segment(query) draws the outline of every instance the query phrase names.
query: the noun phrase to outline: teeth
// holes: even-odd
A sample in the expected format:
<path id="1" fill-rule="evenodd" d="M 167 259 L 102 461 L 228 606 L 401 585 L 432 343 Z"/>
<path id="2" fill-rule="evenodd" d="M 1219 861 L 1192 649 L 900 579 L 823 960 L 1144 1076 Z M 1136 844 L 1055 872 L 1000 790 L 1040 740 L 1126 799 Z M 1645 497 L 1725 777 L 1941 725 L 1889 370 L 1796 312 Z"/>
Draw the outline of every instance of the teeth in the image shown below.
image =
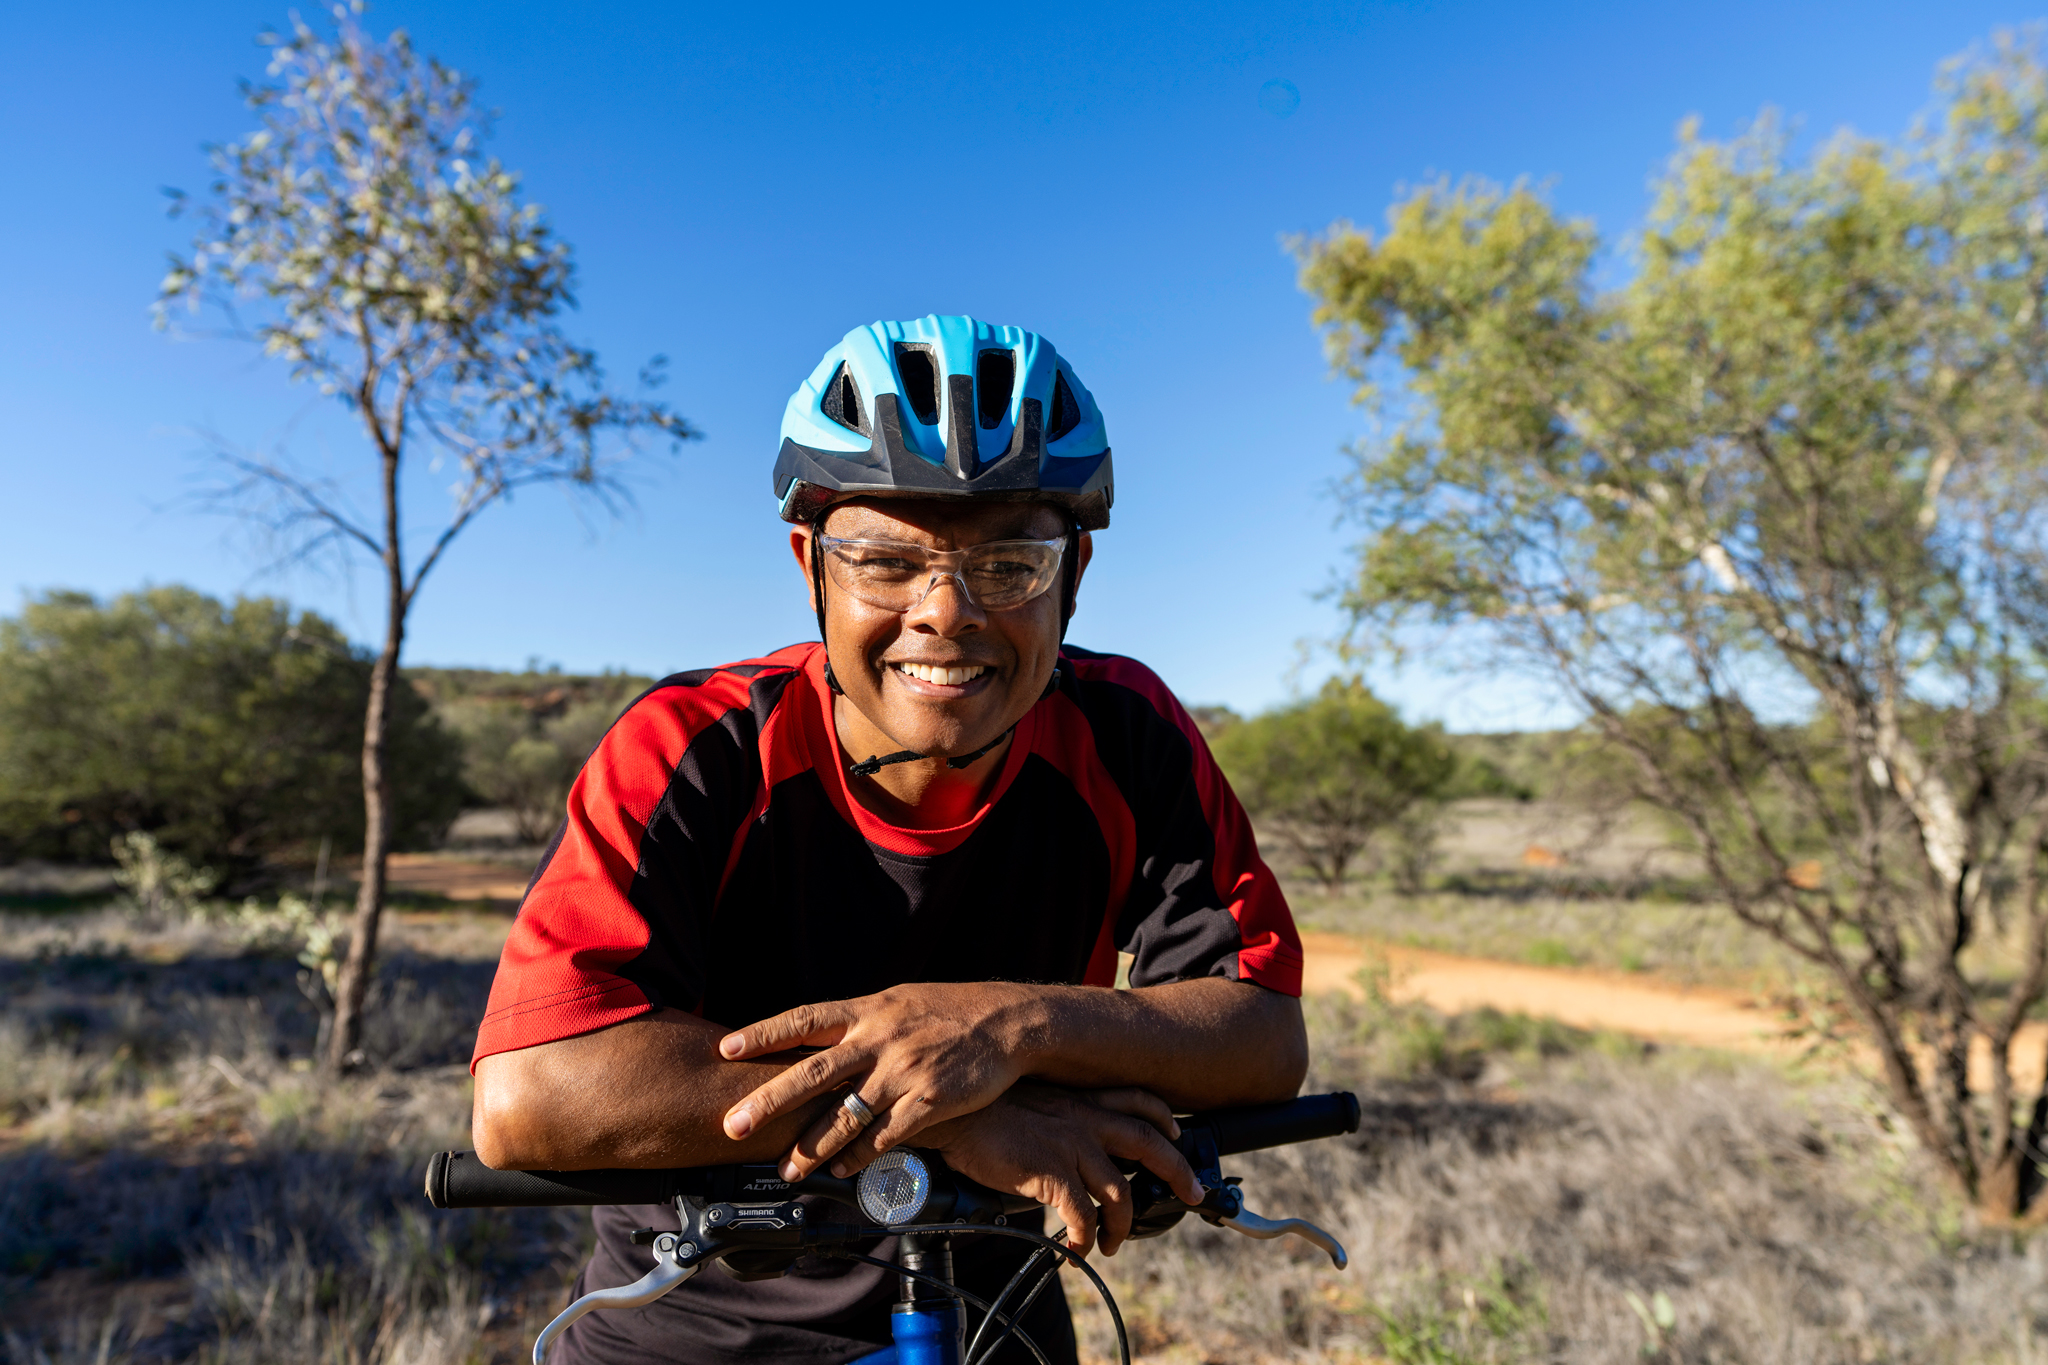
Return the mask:
<path id="1" fill-rule="evenodd" d="M 976 678 L 988 670 L 986 666 L 942 667 L 906 662 L 900 662 L 893 665 L 902 673 L 928 683 L 944 685 L 959 685 Z"/>

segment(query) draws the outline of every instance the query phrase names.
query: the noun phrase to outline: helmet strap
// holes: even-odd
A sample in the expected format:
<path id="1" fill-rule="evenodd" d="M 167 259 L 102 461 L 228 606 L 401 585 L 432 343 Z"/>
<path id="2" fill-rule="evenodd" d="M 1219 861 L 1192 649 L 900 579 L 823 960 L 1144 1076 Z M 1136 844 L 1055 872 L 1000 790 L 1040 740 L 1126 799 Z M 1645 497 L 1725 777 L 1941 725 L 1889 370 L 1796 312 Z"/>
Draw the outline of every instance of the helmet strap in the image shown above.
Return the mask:
<path id="1" fill-rule="evenodd" d="M 845 696 L 844 690 L 833 671 L 829 655 L 829 646 L 826 630 L 825 597 L 821 539 L 825 521 L 831 509 L 829 504 L 811 520 L 810 563 L 813 594 L 821 644 L 825 647 L 824 678 L 831 693 L 835 696 Z"/>
<path id="2" fill-rule="evenodd" d="M 1076 608 L 1080 528 L 1078 521 L 1069 513 L 1065 547 L 1061 569 L 1062 577 L 1061 595 L 1060 640 L 1063 645 L 1071 618 Z M 1060 678 L 1056 668 L 1052 680 L 1055 688 Z"/>

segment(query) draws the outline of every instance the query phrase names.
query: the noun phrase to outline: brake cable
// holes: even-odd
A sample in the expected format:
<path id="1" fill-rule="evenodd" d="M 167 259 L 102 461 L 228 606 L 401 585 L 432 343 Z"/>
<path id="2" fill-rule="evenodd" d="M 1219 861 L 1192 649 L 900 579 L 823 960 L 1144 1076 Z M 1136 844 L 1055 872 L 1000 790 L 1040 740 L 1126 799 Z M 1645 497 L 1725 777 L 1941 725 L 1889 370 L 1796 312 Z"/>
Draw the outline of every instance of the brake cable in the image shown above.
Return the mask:
<path id="1" fill-rule="evenodd" d="M 934 1233 L 957 1235 L 964 1231 L 982 1235 L 1005 1236 L 1029 1242 L 1058 1256 L 1083 1273 L 1090 1281 L 1109 1312 L 1117 1340 L 1119 1365 L 1131 1365 L 1127 1331 L 1115 1298 L 1102 1278 L 1083 1256 L 1051 1238 L 1017 1228 L 978 1224 L 965 1228 L 955 1224 L 913 1225 L 888 1227 L 889 1234 Z M 907 1271 L 894 1263 L 843 1250 L 825 1253 L 880 1266 L 944 1288 L 949 1292 L 958 1294 L 973 1306 L 987 1313 L 989 1305 L 952 1285 L 945 1285 L 921 1271 Z M 1041 1361 L 1044 1357 L 1021 1329 L 1017 1327 L 1017 1334 Z"/>
<path id="2" fill-rule="evenodd" d="M 1038 1267 L 1046 1252 L 1042 1249 L 1034 1249 L 1027 1262 L 1015 1272 L 994 1301 L 994 1306 L 979 1325 L 965 1352 L 963 1365 L 974 1365 L 978 1361 L 988 1361 L 1012 1335 L 1021 1333 L 1021 1324 L 1035 1302 L 1057 1273 L 1057 1264 L 1048 1265 L 1030 1291 L 1005 1321 L 1005 1328 L 983 1353 L 979 1348 L 998 1312 L 1025 1277 Z"/>

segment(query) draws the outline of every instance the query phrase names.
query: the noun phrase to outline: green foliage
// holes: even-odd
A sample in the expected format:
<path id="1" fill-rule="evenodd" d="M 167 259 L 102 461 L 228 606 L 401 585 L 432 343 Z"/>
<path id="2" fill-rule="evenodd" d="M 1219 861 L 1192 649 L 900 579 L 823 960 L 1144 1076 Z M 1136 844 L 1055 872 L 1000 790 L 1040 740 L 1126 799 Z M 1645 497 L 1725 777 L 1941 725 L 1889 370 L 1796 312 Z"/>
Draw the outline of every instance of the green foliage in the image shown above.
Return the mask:
<path id="1" fill-rule="evenodd" d="M 1387 437 L 1359 447 L 1350 505 L 1366 533 L 1347 597 L 1361 649 L 1411 644 L 1420 624 L 1458 631 L 1505 665 L 1535 672 L 1581 705 L 1600 749 L 1574 758 L 1569 775 L 1662 810 L 1733 912 L 1834 974 L 1885 1052 L 1900 1057 L 1924 1039 L 1944 1070 L 1927 1086 L 1909 1064 L 1890 1068 L 1896 1099 L 1920 1139 L 1966 1190 L 2021 1160 L 2003 1092 L 1974 1114 L 1964 1071 L 1972 1035 L 2003 1047 L 2048 981 L 2037 971 L 1995 1007 L 1968 977 L 1967 952 L 1988 923 L 2048 932 L 2048 710 L 2047 426 L 2039 396 L 2048 365 L 2048 74 L 2029 45 L 2006 39 L 1945 73 L 1934 117 L 1898 145 L 1843 135 L 1800 162 L 1774 118 L 1725 145 L 1684 130 L 1625 284 L 1599 287 L 1603 245 L 1590 224 L 1563 220 L 1529 187 L 1437 183 L 1396 205 L 1381 236 L 1341 224 L 1303 248 L 1303 276 L 1336 360 L 1380 411 Z"/>
<path id="2" fill-rule="evenodd" d="M 245 874 L 262 858 L 331 836 L 360 838 L 364 813 L 358 753 L 371 664 L 328 622 L 268 598 L 241 598 L 228 605 L 188 589 L 168 586 L 100 601 L 81 593 L 54 592 L 28 602 L 18 617 L 0 620 L 0 846 L 95 861 L 106 859 L 112 839 L 141 832 L 152 839 L 148 859 L 126 844 L 145 900 L 173 891 L 163 858 Z M 392 737 L 402 846 L 421 847 L 440 838 L 462 800 L 457 742 L 411 688 L 398 688 Z"/>
<path id="3" fill-rule="evenodd" d="M 347 939 L 346 917 L 293 892 L 285 892 L 272 904 L 247 896 L 229 919 L 229 925 L 238 933 L 243 953 L 291 955 L 307 971 L 301 989 L 323 1007 L 336 990 Z M 315 979 L 319 984 L 319 991 L 312 990 Z"/>
<path id="4" fill-rule="evenodd" d="M 1326 1074 L 1341 1074 L 1397 1082 L 1479 1079 L 1493 1060 L 1559 1057 L 1593 1050 L 1623 1056 L 1640 1054 L 1640 1045 L 1625 1035 L 1581 1030 L 1552 1019 L 1486 1007 L 1447 1016 L 1421 1002 L 1394 999 L 1391 969 L 1385 959 L 1374 957 L 1354 978 L 1361 990 L 1358 997 L 1327 995 L 1304 1004 L 1318 1038 L 1318 1066 Z"/>
<path id="5" fill-rule="evenodd" d="M 149 915 L 189 915 L 217 887 L 218 875 L 208 868 L 195 868 L 183 858 L 162 851 L 154 835 L 136 829 L 112 840 L 112 854 L 118 869 L 114 880 L 129 896 L 136 908 Z"/>
<path id="6" fill-rule="evenodd" d="M 465 779 L 479 800 L 513 814 L 518 839 L 530 843 L 545 840 L 562 817 L 568 791 L 584 761 L 625 706 L 644 685 L 645 679 L 623 676 L 576 680 L 587 685 L 573 691 L 564 685 L 525 695 L 506 689 L 476 690 L 440 703 L 440 712 L 463 738 Z"/>
<path id="7" fill-rule="evenodd" d="M 262 128 L 211 153 L 217 177 L 190 257 L 174 257 L 159 290 L 157 321 L 167 324 L 173 303 L 241 305 L 252 339 L 360 414 L 385 454 L 394 459 L 412 431 L 440 446 L 462 472 L 452 527 L 520 484 L 557 479 L 600 491 L 607 475 L 600 438 L 647 430 L 677 442 L 697 433 L 662 403 L 622 398 L 606 390 L 594 353 L 567 340 L 553 321 L 573 300 L 570 249 L 553 236 L 537 205 L 521 202 L 518 177 L 479 151 L 490 123 L 466 77 L 414 52 L 403 30 L 380 42 L 362 30 L 348 6 L 335 6 L 335 34 L 325 37 L 294 15 L 290 34 L 264 34 L 277 84 L 244 87 Z M 338 507 L 310 485 L 250 467 L 305 515 L 376 548 L 376 533 L 347 525 Z M 659 357 L 642 378 L 659 383 Z"/>
<path id="8" fill-rule="evenodd" d="M 1386 1360 L 1402 1365 L 1471 1365 L 1500 1359 L 1503 1347 L 1516 1354 L 1545 1329 L 1549 1318 L 1532 1269 L 1524 1264 L 1513 1268 L 1497 1267 L 1491 1275 L 1456 1292 L 1449 1283 L 1437 1284 L 1435 1296 L 1394 1308 L 1376 1308 L 1370 1311 L 1377 1320 L 1379 1347 Z"/>
<path id="9" fill-rule="evenodd" d="M 1647 1357 L 1655 1357 L 1663 1354 L 1667 1346 L 1667 1338 L 1676 1327 L 1676 1308 L 1666 1292 L 1660 1289 L 1654 1292 L 1647 1304 L 1634 1290 L 1624 1291 L 1625 1300 L 1643 1324 L 1645 1337 L 1642 1354 Z"/>
<path id="10" fill-rule="evenodd" d="M 1230 707 L 1219 705 L 1195 706 L 1188 708 L 1190 715 L 1205 738 L 1212 739 L 1230 726 L 1239 723 L 1242 718 Z"/>
<path id="11" fill-rule="evenodd" d="M 1447 736 L 1461 762 L 1446 800 L 1492 797 L 1525 801 L 1556 796 L 1567 780 L 1571 769 L 1565 752 L 1577 736 L 1570 731 L 1547 731 L 1543 732 L 1469 733 Z"/>
<path id="12" fill-rule="evenodd" d="M 1317 878 L 1333 889 L 1341 885 L 1352 861 L 1382 833 L 1394 834 L 1400 847 L 1396 872 L 1410 876 L 1427 867 L 1433 832 L 1429 808 L 1445 791 L 1457 767 L 1457 758 L 1437 726 L 1409 727 L 1356 679 L 1330 679 L 1315 696 L 1220 729 L 1211 743 L 1216 756 L 1249 811 L 1276 830 Z"/>

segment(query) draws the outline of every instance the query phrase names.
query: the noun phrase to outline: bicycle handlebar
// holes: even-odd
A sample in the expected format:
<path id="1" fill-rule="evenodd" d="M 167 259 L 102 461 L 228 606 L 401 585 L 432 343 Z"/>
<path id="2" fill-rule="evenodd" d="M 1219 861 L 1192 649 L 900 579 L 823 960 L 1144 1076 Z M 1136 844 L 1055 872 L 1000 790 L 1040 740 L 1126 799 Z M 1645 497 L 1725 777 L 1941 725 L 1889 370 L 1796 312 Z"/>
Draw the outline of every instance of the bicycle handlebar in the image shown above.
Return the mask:
<path id="1" fill-rule="evenodd" d="M 1282 1103 L 1221 1109 L 1194 1115 L 1183 1121 L 1183 1129 L 1206 1126 L 1214 1133 L 1218 1156 L 1223 1156 L 1357 1132 L 1361 1118 L 1360 1102 L 1349 1091 L 1304 1097 Z"/>
<path id="2" fill-rule="evenodd" d="M 646 1204 L 670 1202 L 681 1192 L 679 1185 L 680 1171 L 664 1169 L 605 1169 L 574 1172 L 499 1171 L 486 1166 L 471 1152 L 447 1151 L 432 1156 L 426 1175 L 426 1195 L 436 1209 L 496 1207 L 537 1207 L 609 1204 Z"/>
<path id="3" fill-rule="evenodd" d="M 832 1177 L 822 1171 L 792 1186 L 781 1182 L 772 1164 L 663 1169 L 604 1169 L 580 1171 L 498 1171 L 483 1165 L 472 1152 L 440 1152 L 431 1159 L 426 1174 L 426 1196 L 434 1208 L 529 1207 L 667 1203 L 684 1194 L 705 1194 L 723 1198 L 785 1198 L 794 1193 L 821 1194 L 852 1205 L 857 1198 L 853 1182 Z M 1213 1110 L 1184 1118 L 1178 1147 L 1194 1161 L 1206 1146 L 1218 1157 L 1357 1131 L 1360 1119 L 1359 1101 L 1349 1093 L 1333 1093 L 1271 1104 Z M 956 1183 L 992 1201 L 1011 1202 L 955 1176 Z"/>

